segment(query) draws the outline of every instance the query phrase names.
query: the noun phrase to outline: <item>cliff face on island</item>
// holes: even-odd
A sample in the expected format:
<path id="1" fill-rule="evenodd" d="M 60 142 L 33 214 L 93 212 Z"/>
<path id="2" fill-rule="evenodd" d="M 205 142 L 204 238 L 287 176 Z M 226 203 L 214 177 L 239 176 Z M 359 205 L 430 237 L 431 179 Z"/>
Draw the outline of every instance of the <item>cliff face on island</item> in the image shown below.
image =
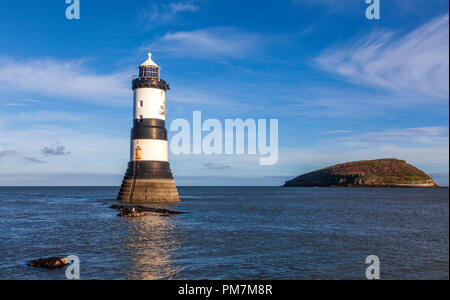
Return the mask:
<path id="1" fill-rule="evenodd" d="M 431 177 L 424 172 L 402 160 L 394 159 L 379 159 L 373 160 L 350 162 L 336 165 L 312 172 L 299 176 L 285 183 L 284 187 L 438 187 Z"/>

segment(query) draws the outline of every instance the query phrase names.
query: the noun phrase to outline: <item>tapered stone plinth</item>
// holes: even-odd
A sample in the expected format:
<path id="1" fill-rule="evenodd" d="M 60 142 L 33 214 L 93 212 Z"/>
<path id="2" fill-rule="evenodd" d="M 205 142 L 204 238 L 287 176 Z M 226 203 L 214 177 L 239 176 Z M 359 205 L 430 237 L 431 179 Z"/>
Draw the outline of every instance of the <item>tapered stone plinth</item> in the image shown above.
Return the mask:
<path id="1" fill-rule="evenodd" d="M 136 179 L 133 185 L 133 179 L 124 178 L 118 197 L 118 201 L 129 203 L 155 203 L 176 202 L 180 202 L 178 191 L 174 179 Z"/>

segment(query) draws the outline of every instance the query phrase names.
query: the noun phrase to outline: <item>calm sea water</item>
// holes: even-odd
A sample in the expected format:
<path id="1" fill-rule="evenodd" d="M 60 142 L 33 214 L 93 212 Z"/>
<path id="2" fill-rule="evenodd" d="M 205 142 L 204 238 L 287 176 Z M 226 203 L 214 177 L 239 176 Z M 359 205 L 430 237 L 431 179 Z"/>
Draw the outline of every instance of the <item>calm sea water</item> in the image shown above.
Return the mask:
<path id="1" fill-rule="evenodd" d="M 143 218 L 133 219 L 118 218 L 117 211 L 107 208 L 113 203 L 118 189 L 97 187 L 34 188 L 0 188 L 0 279 L 65 279 L 65 271 L 29 268 L 26 264 L 29 260 L 49 256 L 78 255 L 81 261 L 81 279 L 365 279 L 365 257 L 376 254 L 381 260 L 381 279 L 449 279 L 449 189 L 367 189 L 244 187 L 180 187 L 180 193 L 183 201 L 178 204 L 162 206 L 187 214 L 166 217 L 150 214 Z"/>

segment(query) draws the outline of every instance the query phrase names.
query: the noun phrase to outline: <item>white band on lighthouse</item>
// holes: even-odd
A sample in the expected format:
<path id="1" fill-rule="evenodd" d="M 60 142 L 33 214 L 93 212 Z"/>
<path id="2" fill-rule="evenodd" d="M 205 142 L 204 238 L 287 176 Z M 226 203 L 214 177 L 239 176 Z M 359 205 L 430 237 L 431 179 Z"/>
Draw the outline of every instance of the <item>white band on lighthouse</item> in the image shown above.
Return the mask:
<path id="1" fill-rule="evenodd" d="M 135 161 L 139 160 L 146 161 L 163 161 L 168 162 L 168 142 L 164 140 L 146 139 L 135 139 L 131 141 L 130 161 Z"/>
<path id="2" fill-rule="evenodd" d="M 160 89 L 154 88 L 139 88 L 134 91 L 134 119 L 158 119 L 165 120 L 165 91 Z"/>

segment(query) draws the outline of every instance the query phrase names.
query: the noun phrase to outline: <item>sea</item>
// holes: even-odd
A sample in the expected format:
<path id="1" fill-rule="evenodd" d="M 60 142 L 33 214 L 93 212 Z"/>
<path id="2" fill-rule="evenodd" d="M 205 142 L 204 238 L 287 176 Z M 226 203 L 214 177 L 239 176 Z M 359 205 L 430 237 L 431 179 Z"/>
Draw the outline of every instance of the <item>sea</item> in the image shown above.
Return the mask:
<path id="1" fill-rule="evenodd" d="M 76 255 L 79 259 L 80 279 L 122 279 L 127 280 L 185 279 L 189 280 L 306 279 L 343 279 L 366 280 L 367 256 L 378 256 L 381 279 L 449 279 L 449 188 L 428 189 L 364 188 L 292 188 L 270 187 L 179 187 L 182 202 L 175 204 L 153 204 L 147 206 L 171 209 L 185 214 L 165 216 L 150 212 L 145 217 L 128 219 L 116 216 L 119 211 L 109 208 L 115 201 L 119 187 L 0 187 L 0 279 L 53 279 L 66 280 L 65 269 L 48 270 L 26 266 L 29 261 L 43 257 Z"/>

